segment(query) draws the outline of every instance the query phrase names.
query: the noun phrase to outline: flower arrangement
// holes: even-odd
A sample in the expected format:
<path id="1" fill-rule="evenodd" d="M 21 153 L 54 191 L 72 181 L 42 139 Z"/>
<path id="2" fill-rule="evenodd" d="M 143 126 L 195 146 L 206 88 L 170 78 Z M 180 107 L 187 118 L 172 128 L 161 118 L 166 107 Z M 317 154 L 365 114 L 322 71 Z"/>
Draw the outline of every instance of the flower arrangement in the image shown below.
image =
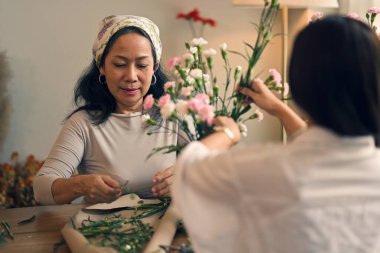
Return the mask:
<path id="1" fill-rule="evenodd" d="M 195 7 L 193 10 L 187 13 L 183 13 L 181 12 L 177 14 L 176 18 L 179 19 L 183 19 L 187 21 L 188 21 L 193 37 L 202 37 L 205 25 L 211 25 L 209 26 L 214 27 L 216 26 L 216 22 L 214 19 L 202 17 L 201 18 L 199 10 Z M 199 23 L 198 22 L 200 23 L 200 29 L 197 31 L 195 28 L 195 23 Z"/>
<path id="2" fill-rule="evenodd" d="M 19 156 L 17 152 L 12 152 L 11 158 L 9 162 L 0 164 L 0 208 L 7 208 L 20 207 L 35 206 L 35 203 L 32 184 L 34 176 L 42 165 L 42 162 L 35 159 L 33 155 L 28 156 L 24 165 L 21 165 L 19 161 Z"/>
<path id="3" fill-rule="evenodd" d="M 249 115 L 245 116 L 252 108 L 252 101 L 238 91 L 238 87 L 248 87 L 253 77 L 253 70 L 260 57 L 272 36 L 272 28 L 279 9 L 278 0 L 263 0 L 265 4 L 261 16 L 260 22 L 257 26 L 258 34 L 254 44 L 245 43 L 251 52 L 244 55 L 234 51 L 227 50 L 227 46 L 224 42 L 220 46 L 219 53 L 222 59 L 226 73 L 226 79 L 223 83 L 223 93 L 221 93 L 217 78 L 213 72 L 214 57 L 219 52 L 212 48 L 204 49 L 208 42 L 202 38 L 196 38 L 186 45 L 187 52 L 181 57 L 175 57 L 170 60 L 168 66 L 169 70 L 173 71 L 178 81 L 166 83 L 164 87 L 166 95 L 155 101 L 151 95 L 147 96 L 144 101 L 144 110 L 148 110 L 153 107 L 159 110 L 162 118 L 179 123 L 180 130 L 177 134 L 184 140 L 183 144 L 161 147 L 153 150 L 152 154 L 159 152 L 167 153 L 181 150 L 188 142 L 201 139 L 215 131 L 214 118 L 218 116 L 227 116 L 232 118 L 238 123 L 243 136 L 247 136 L 247 128 L 244 123 L 249 120 L 262 120 L 263 114 L 257 109 Z M 272 90 L 287 93 L 287 86 L 282 84 L 281 75 L 274 69 L 270 69 L 268 78 L 263 82 Z M 243 72 L 241 66 L 231 67 L 229 60 L 229 53 L 235 53 L 241 55 L 248 63 L 247 71 Z M 150 125 L 158 125 L 156 121 L 145 116 L 143 120 Z"/>
<path id="4" fill-rule="evenodd" d="M 366 18 L 368 23 L 372 29 L 376 32 L 377 32 L 377 28 L 375 24 L 374 26 L 374 22 L 376 18 L 377 14 L 380 14 L 380 8 L 374 7 L 367 9 Z"/>
<path id="5" fill-rule="evenodd" d="M 380 14 L 380 8 L 376 7 L 372 7 L 368 9 L 365 16 L 366 17 L 366 21 L 360 17 L 357 13 L 353 12 L 347 14 L 348 17 L 361 21 L 366 22 L 378 35 L 380 38 L 380 33 L 377 32 L 377 27 L 375 24 L 375 20 L 378 14 Z M 311 22 L 313 22 L 323 17 L 324 16 L 323 12 L 317 12 L 313 14 L 311 18 Z"/>

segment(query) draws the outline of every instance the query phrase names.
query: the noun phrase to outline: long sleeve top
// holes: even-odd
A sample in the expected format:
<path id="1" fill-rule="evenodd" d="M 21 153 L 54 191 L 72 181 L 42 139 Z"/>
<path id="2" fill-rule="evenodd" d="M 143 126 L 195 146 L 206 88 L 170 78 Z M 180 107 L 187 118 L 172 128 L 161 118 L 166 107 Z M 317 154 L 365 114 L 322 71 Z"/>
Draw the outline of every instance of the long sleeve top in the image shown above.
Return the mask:
<path id="1" fill-rule="evenodd" d="M 97 126 L 92 123 L 88 114 L 84 111 L 79 111 L 70 117 L 65 123 L 46 160 L 34 180 L 34 192 L 36 201 L 43 204 L 55 204 L 51 189 L 53 182 L 58 178 L 70 178 L 74 173 L 85 174 L 106 174 L 121 181 L 128 181 L 128 191 L 143 195 L 149 195 L 153 176 L 158 171 L 174 165 L 176 158 L 176 153 L 154 155 L 147 159 L 153 148 L 176 144 L 178 136 L 175 132 L 178 126 L 172 122 L 162 121 L 162 129 L 155 126 L 149 126 L 143 122 L 141 113 L 134 113 L 127 115 L 113 113 L 105 123 Z M 149 132 L 155 132 L 149 136 Z"/>

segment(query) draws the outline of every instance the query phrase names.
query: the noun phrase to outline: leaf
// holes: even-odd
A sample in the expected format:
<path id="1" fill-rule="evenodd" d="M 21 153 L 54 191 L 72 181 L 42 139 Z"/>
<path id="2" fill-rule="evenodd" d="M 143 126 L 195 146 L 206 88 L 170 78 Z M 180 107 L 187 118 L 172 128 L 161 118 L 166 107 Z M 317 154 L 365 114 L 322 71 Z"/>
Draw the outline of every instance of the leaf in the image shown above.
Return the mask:
<path id="1" fill-rule="evenodd" d="M 236 54 L 242 57 L 247 61 L 249 61 L 249 59 L 247 58 L 248 57 L 237 51 L 229 50 L 228 50 L 230 53 Z"/>
<path id="2" fill-rule="evenodd" d="M 251 109 L 251 105 L 248 105 L 241 111 L 239 116 L 243 115 L 244 114 L 250 110 Z"/>
<path id="3" fill-rule="evenodd" d="M 251 48 L 252 52 L 253 51 L 255 50 L 253 46 L 250 44 L 246 42 L 243 43 L 248 47 Z"/>

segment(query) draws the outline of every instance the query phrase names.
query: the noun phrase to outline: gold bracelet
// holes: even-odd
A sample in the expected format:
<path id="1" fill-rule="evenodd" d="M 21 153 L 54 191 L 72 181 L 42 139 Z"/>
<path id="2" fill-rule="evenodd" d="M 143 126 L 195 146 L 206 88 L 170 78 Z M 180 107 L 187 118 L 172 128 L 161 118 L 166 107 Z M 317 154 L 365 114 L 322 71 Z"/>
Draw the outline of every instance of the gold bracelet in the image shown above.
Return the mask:
<path id="1" fill-rule="evenodd" d="M 234 145 L 235 141 L 235 137 L 233 133 L 229 128 L 220 126 L 217 126 L 213 128 L 215 129 L 213 130 L 218 131 L 223 131 L 228 137 L 232 142 Z"/>

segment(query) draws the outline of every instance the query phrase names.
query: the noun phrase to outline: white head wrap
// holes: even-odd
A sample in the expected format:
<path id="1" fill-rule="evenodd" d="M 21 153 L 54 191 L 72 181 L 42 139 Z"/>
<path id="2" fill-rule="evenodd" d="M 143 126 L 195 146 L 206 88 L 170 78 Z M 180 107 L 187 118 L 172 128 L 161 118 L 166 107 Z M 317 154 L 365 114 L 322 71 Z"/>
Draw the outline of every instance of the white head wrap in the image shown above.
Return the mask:
<path id="1" fill-rule="evenodd" d="M 105 48 L 110 38 L 118 31 L 123 28 L 128 27 L 136 27 L 142 29 L 149 37 L 154 47 L 154 50 L 156 54 L 156 65 L 160 62 L 162 51 L 162 47 L 161 42 L 159 36 L 159 30 L 157 26 L 150 20 L 144 17 L 135 16 L 129 15 L 113 15 L 104 18 L 99 24 L 98 33 L 93 46 L 93 55 L 97 65 L 99 67 L 102 56 Z"/>

